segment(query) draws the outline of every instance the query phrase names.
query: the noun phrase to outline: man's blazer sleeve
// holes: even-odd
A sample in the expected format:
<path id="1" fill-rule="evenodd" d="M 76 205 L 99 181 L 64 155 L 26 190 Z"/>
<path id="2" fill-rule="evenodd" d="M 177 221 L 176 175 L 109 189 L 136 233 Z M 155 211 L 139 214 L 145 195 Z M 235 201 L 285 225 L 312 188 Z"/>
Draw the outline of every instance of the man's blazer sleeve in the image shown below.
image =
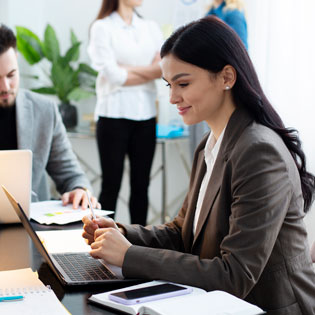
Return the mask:
<path id="1" fill-rule="evenodd" d="M 56 185 L 56 187 L 59 193 L 64 193 L 78 187 L 86 187 L 91 189 L 90 184 L 88 180 L 84 174 L 74 153 L 70 142 L 67 136 L 66 130 L 62 121 L 61 116 L 55 103 L 54 105 L 54 122 L 52 140 L 48 163 L 46 168 L 48 173 L 52 178 Z"/>

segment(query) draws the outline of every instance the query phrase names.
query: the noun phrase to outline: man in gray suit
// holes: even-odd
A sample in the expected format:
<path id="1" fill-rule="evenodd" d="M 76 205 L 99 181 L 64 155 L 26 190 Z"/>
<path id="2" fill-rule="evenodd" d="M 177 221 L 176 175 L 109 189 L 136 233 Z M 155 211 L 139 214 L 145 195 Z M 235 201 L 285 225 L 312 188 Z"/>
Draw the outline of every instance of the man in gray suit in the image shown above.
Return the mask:
<path id="1" fill-rule="evenodd" d="M 0 150 L 30 149 L 33 153 L 32 188 L 32 201 L 48 200 L 50 196 L 46 178 L 46 172 L 50 175 L 56 185 L 58 192 L 62 194 L 62 200 L 64 204 L 72 203 L 75 209 L 81 204 L 82 208 L 86 208 L 88 203 L 87 197 L 83 188 L 90 188 L 89 182 L 85 176 L 73 152 L 58 110 L 56 104 L 47 98 L 38 94 L 23 89 L 19 89 L 19 69 L 17 61 L 16 40 L 14 33 L 4 25 L 0 25 Z M 91 201 L 94 207 L 99 206 L 95 197 L 91 196 Z"/>

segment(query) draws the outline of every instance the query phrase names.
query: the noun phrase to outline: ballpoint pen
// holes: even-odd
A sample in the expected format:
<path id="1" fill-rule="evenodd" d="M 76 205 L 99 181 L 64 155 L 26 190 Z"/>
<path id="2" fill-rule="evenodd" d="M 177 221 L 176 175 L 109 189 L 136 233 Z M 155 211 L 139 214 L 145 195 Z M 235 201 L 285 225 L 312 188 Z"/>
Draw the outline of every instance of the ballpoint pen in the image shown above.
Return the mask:
<path id="1" fill-rule="evenodd" d="M 89 206 L 92 216 L 93 219 L 97 219 L 96 218 L 93 207 L 92 206 L 91 201 L 89 196 L 89 192 L 87 188 L 83 189 L 85 190 L 87 197 Z"/>
<path id="2" fill-rule="evenodd" d="M 21 300 L 25 297 L 21 295 L 16 295 L 18 296 L 7 296 L 1 297 L 0 295 L 0 302 L 4 302 L 17 301 Z"/>

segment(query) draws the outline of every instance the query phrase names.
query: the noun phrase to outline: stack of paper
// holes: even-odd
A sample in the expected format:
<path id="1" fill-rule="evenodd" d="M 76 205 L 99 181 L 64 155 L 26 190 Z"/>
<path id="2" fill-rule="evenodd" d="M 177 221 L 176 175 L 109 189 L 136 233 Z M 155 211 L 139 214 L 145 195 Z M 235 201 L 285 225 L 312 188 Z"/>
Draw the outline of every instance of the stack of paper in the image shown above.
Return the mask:
<path id="1" fill-rule="evenodd" d="M 46 225 L 55 224 L 61 224 L 59 225 L 67 224 L 72 222 L 81 221 L 83 217 L 90 214 L 90 209 L 82 210 L 81 208 L 77 209 L 72 209 L 72 204 L 65 206 L 63 206 L 61 201 L 45 201 L 41 202 L 31 203 L 30 210 L 30 218 L 36 221 L 41 224 L 48 224 Z M 113 211 L 103 210 L 94 209 L 95 215 L 100 216 L 104 216 L 109 215 L 113 213 Z"/>

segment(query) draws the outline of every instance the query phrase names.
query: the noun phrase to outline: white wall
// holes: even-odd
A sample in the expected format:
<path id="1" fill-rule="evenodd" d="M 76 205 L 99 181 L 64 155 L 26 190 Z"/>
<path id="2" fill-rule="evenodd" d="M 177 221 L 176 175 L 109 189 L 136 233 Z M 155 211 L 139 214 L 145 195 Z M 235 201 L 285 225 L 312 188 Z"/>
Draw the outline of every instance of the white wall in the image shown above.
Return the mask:
<path id="1" fill-rule="evenodd" d="M 314 89 L 315 57 L 315 21 L 313 17 L 315 10 L 315 0 L 300 0 L 297 6 L 296 0 L 246 0 L 247 15 L 249 30 L 249 52 L 258 73 L 259 78 L 267 96 L 282 118 L 287 127 L 292 127 L 298 130 L 306 156 L 308 170 L 315 174 L 315 149 L 314 142 L 315 126 L 314 122 L 315 110 Z M 310 242 L 315 241 L 315 202 L 311 212 L 307 215 L 305 220 L 309 234 Z"/>

